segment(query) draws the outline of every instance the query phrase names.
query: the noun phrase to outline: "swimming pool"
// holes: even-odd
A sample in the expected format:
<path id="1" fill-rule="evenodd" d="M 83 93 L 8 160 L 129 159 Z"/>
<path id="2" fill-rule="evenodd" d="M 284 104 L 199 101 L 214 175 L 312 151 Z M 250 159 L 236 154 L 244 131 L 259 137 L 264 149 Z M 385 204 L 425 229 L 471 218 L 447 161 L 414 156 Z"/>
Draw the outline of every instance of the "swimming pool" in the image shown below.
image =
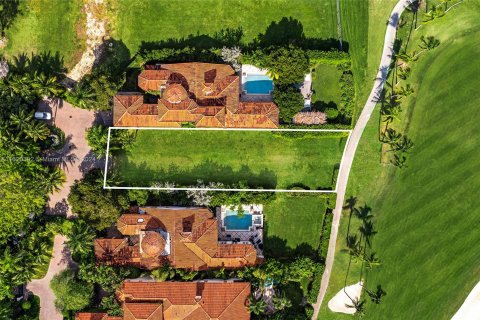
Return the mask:
<path id="1" fill-rule="evenodd" d="M 236 211 L 232 210 L 227 210 L 226 212 L 226 216 L 224 217 L 223 222 L 225 229 L 229 231 L 236 231 L 234 230 L 243 231 L 247 231 L 251 229 L 253 223 L 252 220 L 252 215 L 247 211 L 245 211 L 243 215 L 239 216 Z"/>
<path id="2" fill-rule="evenodd" d="M 243 90 L 248 94 L 270 94 L 273 89 L 273 82 L 268 76 L 264 75 L 247 75 L 245 78 L 245 82 L 243 85 Z"/>

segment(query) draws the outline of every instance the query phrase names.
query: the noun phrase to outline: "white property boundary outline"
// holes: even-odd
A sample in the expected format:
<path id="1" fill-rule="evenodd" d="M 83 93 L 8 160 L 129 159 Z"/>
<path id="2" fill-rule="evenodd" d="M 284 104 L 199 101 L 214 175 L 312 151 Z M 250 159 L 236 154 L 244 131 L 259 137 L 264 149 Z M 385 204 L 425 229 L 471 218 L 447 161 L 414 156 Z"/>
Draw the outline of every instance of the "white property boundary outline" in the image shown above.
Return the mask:
<path id="1" fill-rule="evenodd" d="M 252 131 L 275 132 L 320 132 L 333 133 L 337 132 L 348 133 L 347 139 L 346 139 L 339 167 L 341 169 L 343 163 L 347 147 L 351 136 L 352 130 L 350 129 L 266 129 L 230 128 L 193 128 L 171 127 L 109 127 L 108 130 L 106 155 L 105 164 L 103 189 L 138 190 L 153 190 L 176 191 L 204 191 L 228 191 L 237 192 L 241 191 L 254 192 L 268 192 L 291 193 L 337 193 L 338 186 L 339 182 L 338 178 L 340 170 L 338 172 L 336 176 L 335 190 L 299 190 L 277 189 L 248 189 L 226 188 L 207 188 L 185 187 L 132 187 L 110 186 L 106 186 L 107 180 L 108 166 L 110 143 L 111 130 L 159 130 L 166 131 L 170 130 L 187 131 Z"/>

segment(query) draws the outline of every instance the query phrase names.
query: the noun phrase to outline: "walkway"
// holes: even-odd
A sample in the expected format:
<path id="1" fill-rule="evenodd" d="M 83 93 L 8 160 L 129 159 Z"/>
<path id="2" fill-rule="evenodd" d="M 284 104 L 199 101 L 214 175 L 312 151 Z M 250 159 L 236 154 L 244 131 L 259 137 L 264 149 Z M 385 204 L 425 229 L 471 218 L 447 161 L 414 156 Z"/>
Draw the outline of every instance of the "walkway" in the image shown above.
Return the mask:
<path id="1" fill-rule="evenodd" d="M 48 271 L 44 278 L 40 279 L 36 279 L 27 284 L 27 290 L 40 297 L 40 320 L 62 320 L 63 316 L 56 309 L 54 304 L 55 296 L 50 287 L 50 283 L 54 275 L 55 275 L 65 269 L 75 267 L 75 263 L 71 259 L 70 254 L 64 244 L 66 237 L 59 235 L 55 235 L 52 257 L 50 262 Z"/>
<path id="2" fill-rule="evenodd" d="M 387 27 L 382 55 L 376 79 L 372 90 L 357 122 L 352 132 L 341 163 L 338 179 L 336 205 L 333 214 L 334 214 L 330 239 L 326 260 L 326 264 L 317 301 L 314 305 L 314 313 L 311 319 L 316 320 L 318 317 L 318 313 L 328 287 L 329 280 L 333 265 L 339 224 L 343 208 L 345 195 L 349 174 L 357 147 L 364 129 L 376 105 L 376 102 L 382 91 L 388 73 L 388 69 L 391 62 L 391 58 L 394 53 L 393 46 L 396 35 L 396 31 L 399 19 L 405 8 L 410 4 L 411 0 L 399 0 L 391 13 Z"/>

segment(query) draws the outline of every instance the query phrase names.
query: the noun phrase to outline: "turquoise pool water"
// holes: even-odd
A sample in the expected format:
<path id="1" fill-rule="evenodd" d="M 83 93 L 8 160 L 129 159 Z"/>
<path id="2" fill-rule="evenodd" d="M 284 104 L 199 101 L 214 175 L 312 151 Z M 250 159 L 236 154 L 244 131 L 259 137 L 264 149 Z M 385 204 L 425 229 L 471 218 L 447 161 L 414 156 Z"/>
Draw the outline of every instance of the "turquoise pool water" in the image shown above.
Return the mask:
<path id="1" fill-rule="evenodd" d="M 227 209 L 226 214 L 226 215 L 223 222 L 226 229 L 227 230 L 245 230 L 243 231 L 249 230 L 249 229 L 252 225 L 252 215 L 246 211 L 245 211 L 244 215 L 240 216 L 238 216 L 236 211 L 228 210 Z"/>
<path id="2" fill-rule="evenodd" d="M 270 93 L 273 89 L 273 82 L 268 76 L 264 75 L 249 75 L 247 76 L 246 77 L 246 81 L 243 85 L 243 90 L 247 92 L 247 94 L 270 94 Z"/>

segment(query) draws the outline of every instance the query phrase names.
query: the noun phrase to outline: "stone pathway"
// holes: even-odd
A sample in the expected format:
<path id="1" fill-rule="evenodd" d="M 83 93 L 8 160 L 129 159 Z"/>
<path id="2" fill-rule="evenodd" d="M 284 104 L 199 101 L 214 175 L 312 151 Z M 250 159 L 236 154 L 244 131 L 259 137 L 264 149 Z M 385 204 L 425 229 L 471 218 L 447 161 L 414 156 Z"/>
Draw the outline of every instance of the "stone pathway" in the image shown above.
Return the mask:
<path id="1" fill-rule="evenodd" d="M 389 18 L 385 37 L 383 50 L 379 68 L 372 90 L 357 122 L 352 132 L 341 162 L 338 178 L 336 205 L 333 214 L 332 230 L 330 236 L 325 268 L 317 300 L 313 306 L 315 310 L 311 320 L 317 320 L 320 307 L 328 287 L 329 280 L 333 265 L 339 224 L 343 209 L 345 195 L 349 174 L 357 147 L 364 129 L 376 105 L 378 99 L 385 83 L 392 55 L 394 54 L 393 45 L 395 40 L 398 23 L 401 15 L 405 9 L 411 2 L 411 0 L 399 0 L 395 6 Z"/>
<path id="2" fill-rule="evenodd" d="M 100 17 L 106 9 L 103 0 L 88 0 L 84 7 L 86 15 L 86 34 L 87 38 L 86 43 L 87 46 L 80 60 L 67 75 L 67 77 L 75 82 L 79 81 L 82 77 L 91 71 L 95 63 L 102 53 L 102 44 L 107 34 L 106 29 L 106 21 Z"/>

